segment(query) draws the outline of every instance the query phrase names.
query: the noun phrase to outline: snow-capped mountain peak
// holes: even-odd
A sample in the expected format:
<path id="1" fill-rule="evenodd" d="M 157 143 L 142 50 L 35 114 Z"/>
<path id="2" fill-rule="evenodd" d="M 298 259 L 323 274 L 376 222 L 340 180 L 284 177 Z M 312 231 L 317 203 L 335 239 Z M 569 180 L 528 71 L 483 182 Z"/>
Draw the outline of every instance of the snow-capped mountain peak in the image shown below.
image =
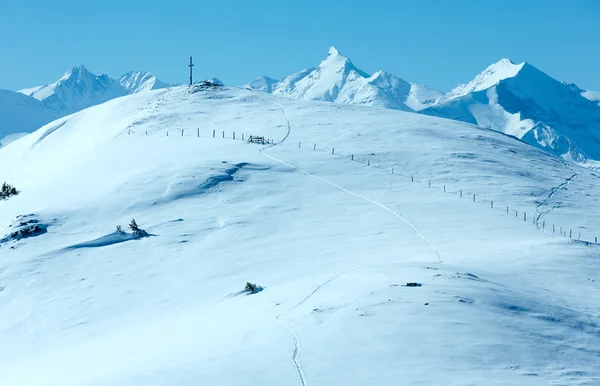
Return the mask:
<path id="1" fill-rule="evenodd" d="M 252 89 L 268 93 L 271 93 L 274 84 L 278 83 L 278 80 L 265 76 L 260 76 L 253 81 L 243 86 L 246 88 Z"/>
<path id="2" fill-rule="evenodd" d="M 461 85 L 450 92 L 436 105 L 421 111 L 425 114 L 434 115 L 475 124 L 514 136 L 528 143 L 571 161 L 586 165 L 591 161 L 600 160 L 600 150 L 597 145 L 600 141 L 600 108 L 593 102 L 585 98 L 583 91 L 574 85 L 558 81 L 528 63 L 515 64 L 507 59 L 503 59 L 487 68 L 466 85 Z"/>
<path id="3" fill-rule="evenodd" d="M 368 78 L 370 75 L 359 69 L 353 64 L 349 58 L 341 54 L 339 50 L 333 46 L 329 49 L 327 58 L 320 63 L 319 67 L 322 71 L 329 72 L 333 71 L 341 73 L 345 73 L 349 74 L 353 71 L 362 77 Z"/>
<path id="4" fill-rule="evenodd" d="M 408 105 L 409 94 L 411 90 L 411 84 L 392 74 L 382 71 L 378 71 L 371 75 L 359 69 L 334 46 L 328 49 L 328 55 L 317 67 L 306 69 L 286 77 L 278 82 L 268 77 L 261 77 L 252 82 L 248 83 L 245 87 L 283 96 L 299 99 L 317 100 L 348 104 L 361 104 L 410 111 L 414 109 Z M 416 107 L 421 105 L 418 103 L 412 103 Z"/>
<path id="5" fill-rule="evenodd" d="M 463 96 L 473 92 L 484 90 L 492 86 L 505 79 L 515 77 L 526 63 L 516 64 L 508 59 L 504 58 L 487 67 L 484 71 L 479 74 L 470 82 L 466 84 L 462 84 L 456 87 L 447 94 L 443 99 L 445 101 Z"/>
<path id="6" fill-rule="evenodd" d="M 68 71 L 56 82 L 36 89 L 30 96 L 42 101 L 47 108 L 52 111 L 61 116 L 70 114 L 86 108 L 127 94 L 126 90 L 115 80 L 105 74 L 97 75 L 92 73 L 84 65 L 79 65 L 72 68 Z"/>
<path id="7" fill-rule="evenodd" d="M 149 72 L 135 71 L 130 71 L 124 75 L 119 79 L 119 83 L 126 89 L 129 94 L 140 92 L 146 90 L 151 90 L 170 87 L 169 85 L 161 81 L 155 76 Z"/>

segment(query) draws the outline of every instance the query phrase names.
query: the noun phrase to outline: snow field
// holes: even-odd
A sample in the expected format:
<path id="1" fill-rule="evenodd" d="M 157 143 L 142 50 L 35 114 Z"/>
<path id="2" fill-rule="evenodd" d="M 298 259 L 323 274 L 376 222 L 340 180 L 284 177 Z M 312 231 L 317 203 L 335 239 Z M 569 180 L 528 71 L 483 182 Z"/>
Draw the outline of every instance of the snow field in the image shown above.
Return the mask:
<path id="1" fill-rule="evenodd" d="M 0 319 L 0 372 L 8 384 L 45 385 L 217 384 L 221 385 L 442 384 L 454 385 L 571 384 L 592 385 L 598 382 L 599 309 L 597 248 L 541 233 L 536 227 L 481 204 L 440 191 L 444 182 L 456 193 L 455 185 L 499 202 L 519 202 L 532 209 L 574 174 L 564 163 L 511 138 L 465 124 L 387 110 L 285 100 L 233 89 L 188 94 L 184 88 L 137 95 L 100 105 L 54 123 L 0 151 L 1 174 L 23 192 L 1 204 L 0 224 L 9 224 L 17 214 L 34 213 L 49 224 L 48 234 L 0 247 L 0 312 L 10 317 Z M 567 223 L 576 212 L 592 224 L 598 208 L 582 195 L 592 193 L 598 178 L 577 168 L 580 175 L 546 201 L 553 208 L 546 216 Z M 118 223 L 124 226 L 133 218 L 153 236 L 111 245 L 73 249 L 69 247 L 110 235 Z M 281 144 L 267 147 L 211 137 L 213 130 L 274 137 Z M 326 152 L 297 146 L 310 141 L 370 160 L 372 168 Z M 263 292 L 250 296 L 240 293 L 247 280 L 265 287 Z M 410 182 L 405 176 L 413 175 L 434 185 Z M 182 130 L 191 136 L 161 135 Z M 403 287 L 408 282 L 421 282 L 423 287 Z M 192 138 L 199 126 L 204 137 Z M 391 166 L 404 176 L 391 175 Z M 577 182 L 579 194 L 571 193 Z"/>

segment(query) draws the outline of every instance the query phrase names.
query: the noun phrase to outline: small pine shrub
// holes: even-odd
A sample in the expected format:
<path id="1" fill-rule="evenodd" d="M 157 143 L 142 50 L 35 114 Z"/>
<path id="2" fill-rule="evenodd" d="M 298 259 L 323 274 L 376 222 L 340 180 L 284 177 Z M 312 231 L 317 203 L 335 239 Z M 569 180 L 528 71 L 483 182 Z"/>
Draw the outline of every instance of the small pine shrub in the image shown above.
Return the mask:
<path id="1" fill-rule="evenodd" d="M 123 231 L 121 226 L 119 225 L 116 226 L 116 231 L 119 233 L 124 233 L 124 231 Z"/>
<path id="2" fill-rule="evenodd" d="M 136 219 L 132 219 L 132 220 L 129 225 L 130 228 L 133 233 L 136 234 L 140 232 L 140 229 L 138 225 L 135 220 Z"/>
<path id="3" fill-rule="evenodd" d="M 251 294 L 255 294 L 261 291 L 262 289 L 263 288 L 253 283 L 247 282 L 245 287 L 245 291 Z"/>
<path id="4" fill-rule="evenodd" d="M 0 190 L 0 199 L 7 199 L 12 196 L 17 195 L 19 192 L 14 186 L 5 182 L 4 181 Z"/>

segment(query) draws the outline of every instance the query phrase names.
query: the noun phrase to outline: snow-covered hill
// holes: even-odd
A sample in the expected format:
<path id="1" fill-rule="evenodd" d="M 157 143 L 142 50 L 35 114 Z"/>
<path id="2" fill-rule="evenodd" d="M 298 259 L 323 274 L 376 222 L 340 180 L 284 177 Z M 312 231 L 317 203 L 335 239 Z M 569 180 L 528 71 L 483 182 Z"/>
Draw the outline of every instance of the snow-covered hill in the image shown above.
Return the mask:
<path id="1" fill-rule="evenodd" d="M 143 91 L 165 88 L 172 86 L 159 80 L 155 76 L 148 72 L 131 71 L 124 75 L 119 79 L 119 83 L 126 89 L 128 94 L 137 93 Z"/>
<path id="2" fill-rule="evenodd" d="M 13 183 L 22 193 L 0 203 L 0 372 L 3 384 L 12 385 L 332 385 L 501 385 L 596 384 L 600 378 L 597 353 L 600 346 L 600 253 L 592 238 L 600 233 L 598 222 L 600 178 L 589 170 L 572 165 L 506 135 L 459 122 L 386 109 L 279 98 L 261 92 L 220 87 L 197 88 L 196 94 L 181 87 L 122 97 L 58 120 L 0 150 L 0 180 Z M 125 230 L 132 217 L 152 236 L 140 238 L 114 230 L 119 223 Z M 273 138 L 276 145 L 256 145 L 240 140 L 241 134 Z M 261 285 L 264 291 L 249 296 L 243 290 L 247 280 Z M 29 228 L 29 237 L 10 241 Z"/>
<path id="3" fill-rule="evenodd" d="M 331 47 L 327 57 L 318 67 L 306 69 L 285 78 L 278 82 L 268 77 L 260 77 L 244 87 L 254 89 L 280 96 L 302 99 L 325 101 L 338 103 L 366 105 L 408 111 L 419 110 L 433 104 L 441 97 L 441 93 L 418 84 L 411 84 L 392 74 L 380 71 L 370 75 L 359 69 L 346 57 L 341 54 L 335 47 Z"/>
<path id="4" fill-rule="evenodd" d="M 55 119 L 57 116 L 47 109 L 42 103 L 35 99 L 16 92 L 0 89 L 0 147 L 5 146 L 19 137 L 38 129 L 45 124 Z"/>
<path id="5" fill-rule="evenodd" d="M 96 75 L 87 70 L 82 64 L 69 70 L 57 81 L 48 85 L 19 90 L 19 95 L 9 91 L 0 90 L 4 94 L 0 95 L 0 146 L 5 145 L 13 139 L 17 137 L 33 131 L 57 118 L 68 115 L 94 105 L 100 104 L 115 98 L 130 94 L 174 86 L 163 82 L 148 72 L 130 72 L 124 75 L 117 81 L 104 74 Z M 10 134 L 11 138 L 4 138 Z"/>
<path id="6" fill-rule="evenodd" d="M 592 161 L 600 161 L 600 106 L 582 96 L 582 91 L 573 85 L 559 82 L 527 63 L 515 64 L 506 58 L 489 67 L 468 84 L 458 86 L 442 98 L 438 104 L 422 111 L 423 114 L 433 115 L 471 123 L 503 132 L 521 139 L 526 142 L 569 160 L 588 165 L 598 165 Z"/>

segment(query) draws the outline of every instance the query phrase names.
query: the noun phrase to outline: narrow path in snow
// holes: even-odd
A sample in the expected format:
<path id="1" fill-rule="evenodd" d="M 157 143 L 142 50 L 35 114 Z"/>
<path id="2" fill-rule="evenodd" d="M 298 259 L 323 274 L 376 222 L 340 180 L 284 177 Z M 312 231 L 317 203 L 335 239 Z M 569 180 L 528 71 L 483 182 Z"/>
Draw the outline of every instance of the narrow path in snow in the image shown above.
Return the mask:
<path id="1" fill-rule="evenodd" d="M 292 123 L 286 110 L 282 105 L 273 99 L 263 95 L 259 95 L 263 98 L 278 106 L 282 112 L 287 122 L 287 132 L 283 139 L 277 142 L 262 148 L 260 150 L 263 155 L 274 161 L 282 164 L 300 172 L 307 176 L 329 185 L 357 198 L 364 200 L 381 208 L 391 214 L 400 219 L 412 229 L 434 252 L 439 263 L 443 263 L 440 251 L 410 222 L 405 218 L 385 205 L 362 195 L 348 190 L 333 182 L 321 177 L 314 175 L 283 160 L 269 154 L 265 151 L 286 141 L 290 134 L 292 129 Z M 354 268 L 340 273 L 329 279 L 315 288 L 308 296 L 291 308 L 277 315 L 276 320 L 285 327 L 292 337 L 294 344 L 294 350 L 292 355 L 292 359 L 296 367 L 302 386 L 308 386 L 308 381 L 299 358 L 301 344 L 297 334 L 293 330 L 290 326 L 282 317 L 285 314 L 298 307 L 309 299 L 322 288 L 337 278 L 348 272 L 360 268 Z"/>
<path id="2" fill-rule="evenodd" d="M 548 234 L 553 234 L 549 232 L 546 232 L 541 221 L 543 216 L 547 215 L 549 213 L 560 206 L 559 203 L 551 206 L 550 202 L 555 196 L 559 190 L 564 189 L 579 175 L 568 163 L 563 161 L 563 163 L 567 168 L 573 172 L 573 174 L 560 184 L 552 188 L 549 194 L 543 201 L 538 204 L 536 208 L 536 212 L 535 223 L 537 228 L 541 231 Z M 539 210 L 543 207 L 547 208 L 544 210 Z"/>
<path id="3" fill-rule="evenodd" d="M 281 141 L 265 147 L 261 149 L 261 153 L 272 160 L 299 171 L 305 175 L 312 178 L 327 184 L 355 197 L 366 201 L 377 206 L 400 219 L 412 229 L 434 252 L 439 263 L 443 263 L 443 259 L 438 248 L 409 221 L 403 216 L 381 203 L 377 201 L 364 196 L 358 193 L 353 192 L 331 181 L 313 174 L 309 172 L 271 155 L 265 151 L 284 142 L 289 137 L 292 128 L 292 124 L 287 112 L 283 106 L 275 101 L 269 99 L 281 109 L 287 121 L 287 132 L 285 136 Z"/>

